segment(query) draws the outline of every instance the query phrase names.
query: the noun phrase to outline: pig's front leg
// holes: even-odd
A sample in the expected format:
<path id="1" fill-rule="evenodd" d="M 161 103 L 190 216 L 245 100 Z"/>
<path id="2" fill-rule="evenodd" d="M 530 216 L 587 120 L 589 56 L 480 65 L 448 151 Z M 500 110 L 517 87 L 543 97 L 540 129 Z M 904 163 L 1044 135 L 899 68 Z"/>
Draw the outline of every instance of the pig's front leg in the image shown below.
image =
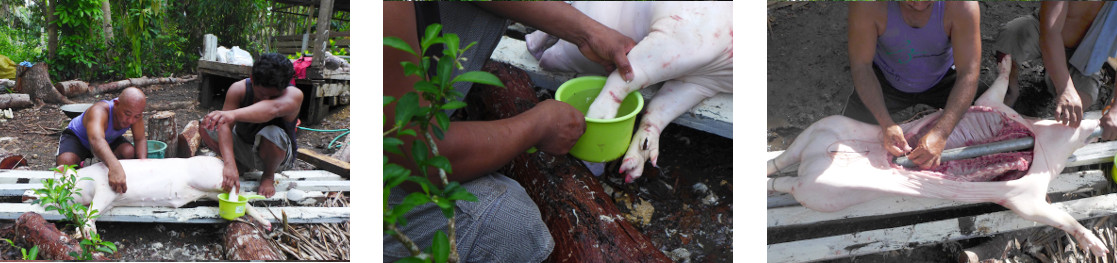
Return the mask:
<path id="1" fill-rule="evenodd" d="M 94 191 L 83 191 L 83 194 L 92 194 L 92 200 L 89 204 L 89 211 L 91 212 L 95 211 L 99 214 L 103 214 L 113 207 L 113 203 L 119 194 L 113 192 L 106 182 L 102 185 L 99 181 Z M 91 234 L 97 232 L 94 219 L 88 219 L 85 224 L 84 230 L 83 234 L 87 237 L 91 237 Z"/>
<path id="2" fill-rule="evenodd" d="M 637 131 L 634 136 L 624 157 L 619 173 L 625 173 L 625 181 L 629 183 L 642 176 L 644 162 L 650 160 L 653 166 L 657 167 L 659 152 L 659 138 L 664 127 L 677 117 L 702 101 L 718 93 L 692 83 L 675 80 L 666 82 L 651 101 Z"/>

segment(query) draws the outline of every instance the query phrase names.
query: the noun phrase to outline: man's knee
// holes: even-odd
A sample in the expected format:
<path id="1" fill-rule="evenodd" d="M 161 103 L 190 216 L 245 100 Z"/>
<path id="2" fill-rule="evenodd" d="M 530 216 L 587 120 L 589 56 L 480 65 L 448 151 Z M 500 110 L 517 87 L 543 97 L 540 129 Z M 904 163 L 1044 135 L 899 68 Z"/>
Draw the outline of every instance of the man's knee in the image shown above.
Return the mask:
<path id="1" fill-rule="evenodd" d="M 478 221 L 478 233 L 485 233 L 478 236 L 466 260 L 472 262 L 538 262 L 546 259 L 553 250 L 554 242 L 550 233 L 542 219 L 538 208 L 522 187 L 509 187 L 506 193 L 486 217 L 490 219 Z M 507 242 L 507 240 L 517 240 L 517 242 Z"/>
<path id="2" fill-rule="evenodd" d="M 77 154 L 70 152 L 64 152 L 59 154 L 56 158 L 56 165 L 76 165 L 81 162 L 80 158 Z"/>
<path id="3" fill-rule="evenodd" d="M 125 142 L 118 145 L 114 151 L 115 154 L 118 159 L 135 159 L 136 155 L 134 146 L 130 143 Z"/>

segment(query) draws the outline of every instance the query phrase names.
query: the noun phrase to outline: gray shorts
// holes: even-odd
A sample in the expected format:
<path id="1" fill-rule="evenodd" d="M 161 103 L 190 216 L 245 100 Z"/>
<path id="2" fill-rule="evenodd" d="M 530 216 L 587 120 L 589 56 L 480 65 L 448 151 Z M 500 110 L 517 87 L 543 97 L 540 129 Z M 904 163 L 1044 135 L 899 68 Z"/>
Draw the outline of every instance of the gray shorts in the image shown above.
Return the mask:
<path id="1" fill-rule="evenodd" d="M 1026 15 L 1010 21 L 999 29 L 994 41 L 993 47 L 995 51 L 1011 55 L 1015 63 L 1030 61 L 1041 59 L 1042 55 L 1039 39 L 1040 29 L 1039 21 L 1035 15 Z M 1092 106 L 1098 97 L 1098 90 L 1103 84 L 1100 72 L 1092 75 L 1084 75 L 1068 62 L 1067 67 L 1076 90 L 1084 101 L 1089 99 Z M 1055 90 L 1050 77 L 1045 76 L 1048 91 L 1054 94 Z M 1069 48 L 1066 52 L 1066 58 L 1069 60 L 1074 50 Z"/>
<path id="2" fill-rule="evenodd" d="M 517 182 L 501 174 L 490 174 L 462 184 L 465 189 L 477 196 L 478 202 L 458 201 L 455 211 L 456 239 L 461 262 L 539 262 L 547 258 L 553 250 L 554 244 L 552 237 L 542 219 L 538 208 Z M 421 248 L 428 248 L 431 244 L 436 230 L 448 231 L 447 220 L 437 206 L 432 203 L 414 207 L 406 216 L 407 226 L 398 226 L 400 230 L 417 244 Z M 410 256 L 407 249 L 391 235 L 384 235 L 384 262 L 393 262 L 401 258 Z M 391 205 L 401 204 L 408 193 L 398 188 L 391 190 L 388 201 Z"/>
<path id="3" fill-rule="evenodd" d="M 238 163 L 238 171 L 245 172 L 249 169 L 261 170 L 264 166 L 258 151 L 262 139 L 270 141 L 286 153 L 284 160 L 276 170 L 277 172 L 289 169 L 295 159 L 292 142 L 287 133 L 281 128 L 274 125 L 263 127 L 254 137 L 254 141 L 250 142 L 245 141 L 235 134 L 232 136 L 234 143 L 233 147 L 235 159 Z M 216 130 L 207 130 L 209 136 L 216 141 L 218 137 Z"/>

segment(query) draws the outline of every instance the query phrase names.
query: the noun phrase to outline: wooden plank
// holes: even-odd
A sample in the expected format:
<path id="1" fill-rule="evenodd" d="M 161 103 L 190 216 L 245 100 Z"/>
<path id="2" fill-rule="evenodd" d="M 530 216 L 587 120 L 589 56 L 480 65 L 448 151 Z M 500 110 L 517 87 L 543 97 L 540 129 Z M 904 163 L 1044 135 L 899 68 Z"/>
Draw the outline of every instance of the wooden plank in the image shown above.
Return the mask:
<path id="1" fill-rule="evenodd" d="M 305 161 L 318 168 L 335 173 L 349 179 L 350 171 L 350 163 L 326 155 L 320 154 L 308 149 L 302 148 L 297 151 L 298 159 Z"/>
<path id="2" fill-rule="evenodd" d="M 330 32 L 329 35 L 330 38 L 344 37 L 348 37 L 350 36 L 350 32 L 348 31 L 340 31 L 338 32 Z"/>
<path id="3" fill-rule="evenodd" d="M 220 76 L 237 79 L 246 78 L 251 74 L 251 66 L 238 65 L 218 62 L 214 61 L 198 60 L 198 70 L 200 74 L 207 74 Z"/>
<path id="4" fill-rule="evenodd" d="M 346 192 L 350 191 L 350 185 L 349 181 L 283 181 L 277 180 L 278 184 L 274 187 L 277 191 L 295 189 L 307 191 L 339 191 Z M 26 191 L 37 188 L 42 188 L 42 183 L 21 183 L 17 184 L 0 184 L 0 196 L 22 196 Z M 243 192 L 255 192 L 259 185 L 259 181 L 241 181 L 240 184 Z"/>
<path id="5" fill-rule="evenodd" d="M 300 40 L 298 41 L 288 41 L 276 42 L 275 45 L 276 48 L 301 48 L 302 46 L 302 41 Z"/>
<path id="6" fill-rule="evenodd" d="M 229 222 L 219 216 L 217 207 L 171 208 L 161 207 L 116 207 L 105 212 L 95 221 L 100 222 L 132 222 L 155 223 L 222 223 Z M 288 223 L 298 224 L 315 223 L 340 223 L 349 221 L 350 213 L 350 207 L 253 207 L 272 223 L 281 223 L 283 219 L 273 217 L 272 213 L 281 218 L 281 211 L 286 212 L 288 219 Z M 0 219 L 13 220 L 26 212 L 35 212 L 41 214 L 45 219 L 53 221 L 61 220 L 62 216 L 53 211 L 47 212 L 37 205 L 21 203 L 0 203 Z"/>
<path id="7" fill-rule="evenodd" d="M 768 227 L 787 227 L 808 225 L 828 221 L 842 220 L 865 217 L 879 216 L 934 209 L 967 206 L 972 204 L 942 199 L 914 197 L 897 197 L 881 198 L 849 207 L 840 211 L 832 212 L 819 212 L 800 206 L 795 206 L 767 209 L 767 221 Z M 1107 185 L 1108 181 L 1104 173 L 1098 170 L 1082 171 L 1062 174 L 1050 183 L 1048 193 L 1055 193 L 1060 194 L 1064 193 L 1079 192 L 1083 189 L 1092 190 Z"/>
<path id="8" fill-rule="evenodd" d="M 0 184 L 33 183 L 39 183 L 44 179 L 56 177 L 53 171 L 9 170 L 0 170 Z M 346 179 L 332 172 L 320 170 L 307 170 L 303 171 L 282 171 L 276 175 L 276 181 L 338 181 Z M 241 179 L 250 180 L 258 180 L 263 172 L 257 171 L 244 173 Z"/>
<path id="9" fill-rule="evenodd" d="M 1023 219 L 1011 211 L 1003 211 L 987 214 L 922 223 L 914 225 L 869 231 L 843 235 L 767 245 L 767 262 L 805 262 L 841 258 L 915 247 L 920 245 L 992 235 L 1046 225 Z M 1111 215 L 1117 210 L 1117 193 L 1063 202 L 1054 204 L 1056 208 L 1067 212 L 1077 220 L 1082 220 Z"/>

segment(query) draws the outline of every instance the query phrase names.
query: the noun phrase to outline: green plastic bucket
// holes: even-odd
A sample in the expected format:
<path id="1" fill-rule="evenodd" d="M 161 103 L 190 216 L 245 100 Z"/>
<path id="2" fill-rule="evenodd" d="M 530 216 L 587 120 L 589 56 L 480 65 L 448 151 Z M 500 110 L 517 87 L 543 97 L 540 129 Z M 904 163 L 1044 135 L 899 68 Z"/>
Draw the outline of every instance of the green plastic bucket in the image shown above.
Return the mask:
<path id="1" fill-rule="evenodd" d="M 163 142 L 154 140 L 147 140 L 147 158 L 154 159 L 162 159 L 165 155 L 165 151 L 167 147 L 167 144 Z"/>
<path id="2" fill-rule="evenodd" d="M 227 220 L 234 220 L 244 215 L 246 211 L 246 204 L 248 200 L 257 199 L 262 199 L 265 197 L 258 195 L 238 195 L 238 200 L 234 201 L 228 200 L 228 193 L 221 193 L 219 196 L 219 216 Z"/>
<path id="3" fill-rule="evenodd" d="M 616 119 L 602 119 L 586 118 L 586 130 L 569 153 L 582 160 L 593 162 L 604 162 L 613 160 L 622 156 L 627 149 L 632 136 L 635 122 L 635 116 L 641 111 L 644 104 L 643 97 L 637 92 L 631 92 L 622 102 L 618 110 Z M 590 106 L 600 93 L 606 81 L 606 77 L 596 76 L 573 78 L 561 85 L 557 90 L 555 97 L 558 101 L 566 102 L 585 114 Z"/>

